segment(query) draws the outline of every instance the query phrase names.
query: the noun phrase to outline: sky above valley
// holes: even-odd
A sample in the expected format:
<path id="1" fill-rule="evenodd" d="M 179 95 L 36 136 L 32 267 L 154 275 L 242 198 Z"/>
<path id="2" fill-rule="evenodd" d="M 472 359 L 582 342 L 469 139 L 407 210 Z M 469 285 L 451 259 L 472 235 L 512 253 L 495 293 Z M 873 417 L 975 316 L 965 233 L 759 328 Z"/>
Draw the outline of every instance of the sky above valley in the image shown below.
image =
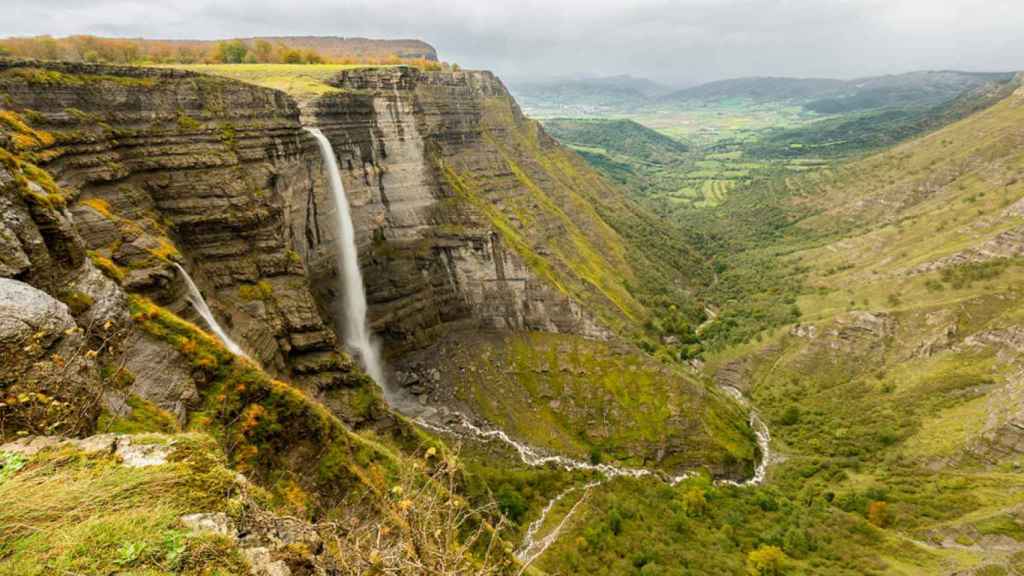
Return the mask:
<path id="1" fill-rule="evenodd" d="M 1024 0 L 363 0 L 0 0 L 0 36 L 93 34 L 102 36 L 205 39 L 266 35 L 325 35 L 423 39 L 438 48 L 441 58 L 471 68 L 487 68 L 513 80 L 629 74 L 680 85 L 725 78 L 758 75 L 852 77 L 926 69 L 948 69 L 1000 71 L 1024 69 Z"/>

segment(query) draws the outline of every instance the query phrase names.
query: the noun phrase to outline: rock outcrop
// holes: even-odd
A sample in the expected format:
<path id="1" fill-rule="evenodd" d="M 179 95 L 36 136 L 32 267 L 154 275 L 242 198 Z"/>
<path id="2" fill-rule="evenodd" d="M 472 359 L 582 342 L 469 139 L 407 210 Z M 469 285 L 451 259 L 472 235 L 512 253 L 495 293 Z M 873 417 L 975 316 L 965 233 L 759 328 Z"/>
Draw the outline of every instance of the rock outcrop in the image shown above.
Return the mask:
<path id="1" fill-rule="evenodd" d="M 427 344 L 454 327 L 508 330 L 540 330 L 606 338 L 610 333 L 580 305 L 580 297 L 597 283 L 581 279 L 570 260 L 579 247 L 600 253 L 600 265 L 627 275 L 629 268 L 612 245 L 615 236 L 587 205 L 569 218 L 566 213 L 575 208 L 562 202 L 571 195 L 581 199 L 582 184 L 559 182 L 551 167 L 538 164 L 541 148 L 561 149 L 523 117 L 500 81 L 487 72 L 423 72 L 408 68 L 345 71 L 332 82 L 344 91 L 322 97 L 305 107 L 305 121 L 318 125 L 331 141 L 344 172 L 343 179 L 354 214 L 374 328 L 396 352 Z M 321 303 L 329 307 L 333 297 L 333 221 L 326 190 L 315 187 L 305 201 L 293 203 L 294 237 L 304 240 L 299 249 L 305 256 Z M 529 153 L 508 146 L 527 132 L 534 140 Z M 577 243 L 563 254 L 552 254 L 561 240 Z M 578 279 L 579 293 L 568 284 Z"/>
<path id="2" fill-rule="evenodd" d="M 178 262 L 189 268 L 224 324 L 268 370 L 317 393 L 346 388 L 353 363 L 339 353 L 333 332 L 322 319 L 307 283 L 301 258 L 292 249 L 291 203 L 319 183 L 320 165 L 311 140 L 301 129 L 297 104 L 283 93 L 231 81 L 172 70 L 59 63 L 4 62 L 0 64 L 0 86 L 10 122 L 24 124 L 46 138 L 29 152 L 38 165 L 53 176 L 70 208 L 48 211 L 46 219 L 15 208 L 5 209 L 8 231 L 0 236 L 0 245 L 11 245 L 2 259 L 5 272 L 51 290 L 67 282 L 64 269 L 86 266 L 86 255 L 122 283 L 124 291 L 141 294 L 180 313 L 187 313 L 184 282 L 171 263 Z M 115 307 L 125 316 L 123 297 L 108 284 L 99 286 L 95 270 L 84 273 L 73 289 L 90 294 L 92 314 Z M 39 231 L 34 236 L 20 230 L 34 218 Z M 23 238 L 18 246 L 8 239 Z"/>

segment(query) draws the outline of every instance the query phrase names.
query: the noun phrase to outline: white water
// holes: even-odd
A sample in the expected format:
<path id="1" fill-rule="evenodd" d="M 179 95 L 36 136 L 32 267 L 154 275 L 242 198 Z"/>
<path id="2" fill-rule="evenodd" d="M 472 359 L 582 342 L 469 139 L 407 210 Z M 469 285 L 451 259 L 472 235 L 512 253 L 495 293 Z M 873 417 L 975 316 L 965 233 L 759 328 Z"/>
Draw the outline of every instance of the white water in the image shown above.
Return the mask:
<path id="1" fill-rule="evenodd" d="M 234 354 L 242 357 L 249 358 L 239 345 L 232 339 L 217 321 L 198 288 L 186 270 L 178 264 L 174 263 L 179 273 L 183 276 L 189 291 L 188 299 L 192 306 L 197 311 L 209 328 L 221 341 L 228 350 Z"/>
<path id="2" fill-rule="evenodd" d="M 483 441 L 498 440 L 514 449 L 523 463 L 531 467 L 552 466 L 570 471 L 588 471 L 600 473 L 604 478 L 583 486 L 585 493 L 553 530 L 542 538 L 538 539 L 538 533 L 556 504 L 578 487 L 571 487 L 554 497 L 543 509 L 539 518 L 529 525 L 520 549 L 516 553 L 517 557 L 526 567 L 547 550 L 560 534 L 569 519 L 583 502 L 589 490 L 613 478 L 620 477 L 655 477 L 675 485 L 694 475 L 693 471 L 676 476 L 670 476 L 661 471 L 639 468 L 620 467 L 609 464 L 595 464 L 563 456 L 543 454 L 535 448 L 514 440 L 502 430 L 482 428 L 472 423 L 463 413 L 445 412 L 457 418 L 457 422 L 450 425 L 441 425 L 430 422 L 424 417 L 417 418 L 417 422 L 426 428 L 460 437 L 470 436 Z M 761 455 L 752 477 L 745 481 L 719 480 L 715 484 L 741 487 L 759 485 L 764 481 L 771 458 L 770 447 L 770 434 L 767 426 L 738 389 L 727 386 L 722 389 L 750 412 L 750 425 L 754 429 Z M 467 433 L 460 433 L 455 427 L 463 429 Z"/>
<path id="3" fill-rule="evenodd" d="M 582 487 L 584 494 L 570 509 L 554 529 L 544 537 L 539 540 L 536 539 L 536 535 L 554 506 L 567 495 L 577 490 L 579 487 L 571 487 L 561 493 L 549 502 L 538 519 L 531 523 L 526 534 L 522 548 L 516 552 L 516 556 L 523 564 L 520 574 L 555 542 L 570 518 L 574 515 L 580 506 L 585 500 L 591 489 L 601 484 L 603 481 L 593 481 Z"/>
<path id="4" fill-rule="evenodd" d="M 452 413 L 460 421 L 455 425 L 468 431 L 468 434 L 461 434 L 452 426 L 444 426 L 432 423 L 423 418 L 416 419 L 418 423 L 427 428 L 459 437 L 471 436 L 483 441 L 498 440 L 514 449 L 523 463 L 531 467 L 553 466 L 569 471 L 584 471 L 597 472 L 609 479 L 619 477 L 641 478 L 651 476 L 659 478 L 674 485 L 692 476 L 690 472 L 677 476 L 670 476 L 662 472 L 640 468 L 621 467 L 603 463 L 596 464 L 558 455 L 545 455 L 535 448 L 514 440 L 501 430 L 495 429 L 488 430 L 475 425 L 462 413 Z"/>
<path id="5" fill-rule="evenodd" d="M 761 457 L 755 468 L 754 475 L 748 480 L 741 482 L 726 480 L 719 481 L 720 483 L 738 486 L 760 485 L 765 479 L 768 466 L 771 460 L 770 443 L 771 439 L 769 430 L 757 411 L 751 407 L 741 391 L 731 386 L 723 386 L 722 389 L 736 400 L 740 405 L 749 409 L 749 423 L 754 431 L 757 438 L 757 443 L 761 453 Z"/>
<path id="6" fill-rule="evenodd" d="M 336 255 L 337 260 L 338 292 L 344 325 L 340 326 L 347 347 L 359 356 L 368 375 L 381 387 L 385 389 L 384 374 L 377 345 L 372 339 L 367 322 L 367 301 L 361 271 L 359 267 L 354 228 L 348 201 L 335 155 L 331 143 L 318 128 L 306 127 L 307 131 L 317 140 L 335 208 L 336 226 L 338 233 Z"/>

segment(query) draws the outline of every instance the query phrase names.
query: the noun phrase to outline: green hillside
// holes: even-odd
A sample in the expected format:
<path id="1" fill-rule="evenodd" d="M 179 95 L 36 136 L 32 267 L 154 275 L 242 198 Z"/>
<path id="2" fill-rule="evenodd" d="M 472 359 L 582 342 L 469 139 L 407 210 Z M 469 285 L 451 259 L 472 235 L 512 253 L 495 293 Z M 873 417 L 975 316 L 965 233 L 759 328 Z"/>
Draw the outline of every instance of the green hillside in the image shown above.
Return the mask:
<path id="1" fill-rule="evenodd" d="M 754 489 L 721 488 L 695 479 L 674 489 L 652 489 L 625 480 L 587 499 L 582 517 L 540 562 L 546 570 L 614 574 L 642 567 L 644 573 L 667 574 L 680 567 L 693 574 L 755 573 L 758 565 L 776 565 L 784 574 L 1018 574 L 1024 567 L 1022 403 L 1022 339 L 1019 325 L 1024 315 L 1024 266 L 1021 262 L 1024 213 L 1024 156 L 1020 128 L 1024 123 L 1024 91 L 1019 89 L 993 106 L 939 130 L 876 155 L 813 176 L 781 178 L 758 194 L 737 194 L 718 209 L 722 227 L 734 232 L 718 248 L 739 277 L 768 279 L 747 293 L 757 298 L 789 292 L 801 316 L 744 344 L 709 355 L 705 368 L 717 382 L 747 391 L 771 426 L 776 454 L 767 485 Z M 703 334 L 730 320 L 720 315 Z M 737 290 L 737 301 L 751 297 Z"/>

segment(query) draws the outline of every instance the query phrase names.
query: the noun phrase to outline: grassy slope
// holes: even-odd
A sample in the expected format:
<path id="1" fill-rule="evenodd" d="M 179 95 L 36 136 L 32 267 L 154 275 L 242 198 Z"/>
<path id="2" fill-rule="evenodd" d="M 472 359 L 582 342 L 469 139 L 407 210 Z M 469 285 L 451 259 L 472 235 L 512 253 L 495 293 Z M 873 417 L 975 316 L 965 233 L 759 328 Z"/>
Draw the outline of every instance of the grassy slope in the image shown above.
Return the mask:
<path id="1" fill-rule="evenodd" d="M 142 468 L 122 467 L 112 454 L 85 454 L 71 446 L 47 451 L 29 459 L 19 459 L 19 469 L 7 479 L 0 478 L 0 574 L 24 576 L 68 573 L 83 574 L 106 574 L 118 571 L 150 575 L 189 574 L 227 574 L 245 571 L 246 566 L 233 542 L 212 535 L 192 537 L 177 521 L 184 514 L 230 512 L 236 517 L 243 512 L 242 491 L 215 444 L 206 435 L 191 435 L 135 437 L 139 443 L 168 445 L 173 441 L 174 448 L 168 464 Z"/>
<path id="2" fill-rule="evenodd" d="M 948 267 L 946 271 L 911 273 L 917 267 L 984 244 L 1002 232 L 1024 226 L 1024 216 L 1015 208 L 1024 196 L 1024 94 L 1019 92 L 994 106 L 936 132 L 807 183 L 778 194 L 775 205 L 793 211 L 776 236 L 752 233 L 746 246 L 770 261 L 797 263 L 808 277 L 798 305 L 816 332 L 783 330 L 711 357 L 707 367 L 725 380 L 751 389 L 754 400 L 772 426 L 774 443 L 784 460 L 773 468 L 770 483 L 764 488 L 740 490 L 687 483 L 676 489 L 649 489 L 624 481 L 592 495 L 583 516 L 540 563 L 543 569 L 611 575 L 643 567 L 643 573 L 742 573 L 748 553 L 762 546 L 777 546 L 785 552 L 788 572 L 818 574 L 941 574 L 964 570 L 987 574 L 1017 573 L 1024 565 L 1023 482 L 1018 472 L 1022 457 L 997 448 L 1021 402 L 1020 352 L 1012 337 L 1024 314 L 1024 268 L 1014 258 Z M 695 489 L 706 503 L 691 505 Z"/>
<path id="3" fill-rule="evenodd" d="M 584 305 L 584 309 L 618 334 L 660 350 L 652 320 L 673 306 L 693 308 L 692 287 L 707 271 L 692 250 L 680 250 L 687 242 L 587 167 L 575 154 L 551 141 L 538 123 L 518 116 L 510 99 L 500 97 L 487 100 L 483 122 L 485 143 L 505 162 L 520 194 L 493 199 L 489 187 L 455 161 L 442 165 L 442 172 L 457 196 L 481 212 L 538 276 Z M 462 383 L 458 392 L 474 411 L 491 419 L 517 435 L 543 446 L 577 455 L 606 451 L 615 459 L 637 458 L 672 468 L 702 463 L 735 468 L 736 460 L 749 460 L 754 451 L 742 415 L 683 370 L 664 368 L 633 346 L 616 344 L 618 358 L 601 366 L 587 364 L 602 374 L 600 378 L 572 377 L 563 382 L 533 382 L 533 368 L 503 373 L 494 371 L 490 359 L 497 356 L 503 362 L 544 362 L 552 348 L 563 348 L 599 358 L 605 345 L 570 336 L 546 338 L 539 336 L 488 342 L 477 337 L 462 343 L 462 356 L 451 366 L 467 366 L 472 377 Z M 562 415 L 548 408 L 552 387 L 568 398 Z M 593 429 L 595 418 L 608 422 L 603 433 Z M 647 426 L 634 429 L 631 423 L 650 420 Z M 563 386 L 574 387 L 575 394 L 566 394 Z M 630 454 L 627 447 L 640 448 L 639 454 Z M 651 419 L 657 400 L 658 418 Z M 668 458 L 657 455 L 667 448 Z"/>

